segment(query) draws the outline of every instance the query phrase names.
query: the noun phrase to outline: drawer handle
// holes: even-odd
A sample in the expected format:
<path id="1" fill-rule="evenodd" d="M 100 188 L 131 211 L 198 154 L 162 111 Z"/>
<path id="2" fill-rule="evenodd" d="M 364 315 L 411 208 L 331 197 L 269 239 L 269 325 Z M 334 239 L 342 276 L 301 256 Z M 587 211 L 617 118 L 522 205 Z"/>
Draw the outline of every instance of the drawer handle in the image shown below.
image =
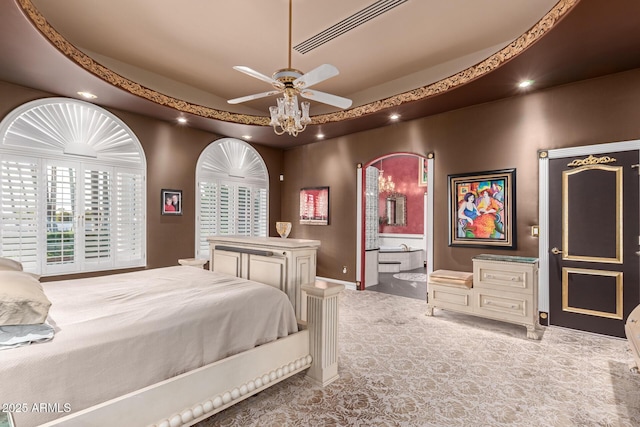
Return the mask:
<path id="1" fill-rule="evenodd" d="M 509 306 L 509 308 L 513 309 L 520 308 L 518 307 L 520 306 L 516 305 L 513 304 Z M 485 299 L 485 304 L 486 306 L 493 305 L 493 302 L 491 301 L 486 301 Z"/>
<path id="2" fill-rule="evenodd" d="M 486 274 L 485 277 L 486 279 L 490 279 L 505 280 L 505 276 L 489 274 Z M 512 276 L 507 278 L 511 281 L 518 281 L 519 279 L 518 277 Z"/>

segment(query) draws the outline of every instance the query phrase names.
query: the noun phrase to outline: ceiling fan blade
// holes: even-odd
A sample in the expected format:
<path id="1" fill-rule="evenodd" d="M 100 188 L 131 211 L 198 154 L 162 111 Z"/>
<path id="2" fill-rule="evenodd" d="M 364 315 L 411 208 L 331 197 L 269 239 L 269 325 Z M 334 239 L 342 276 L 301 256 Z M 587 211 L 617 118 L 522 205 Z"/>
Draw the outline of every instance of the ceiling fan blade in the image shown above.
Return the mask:
<path id="1" fill-rule="evenodd" d="M 280 91 L 275 90 L 271 91 L 255 94 L 237 98 L 226 101 L 230 104 L 236 104 L 245 102 L 270 96 L 275 95 L 280 93 Z"/>
<path id="2" fill-rule="evenodd" d="M 325 80 L 335 76 L 339 74 L 338 70 L 335 66 L 328 64 L 323 64 L 308 72 L 296 79 L 293 83 L 295 87 L 302 89 L 306 88 Z"/>
<path id="3" fill-rule="evenodd" d="M 248 67 L 244 66 L 234 66 L 233 69 L 241 72 L 258 79 L 273 85 L 279 88 L 285 86 L 280 82 L 270 77 L 256 71 Z"/>
<path id="4" fill-rule="evenodd" d="M 349 108 L 352 104 L 352 100 L 338 96 L 314 90 L 304 90 L 299 94 L 303 97 L 312 100 L 344 109 Z"/>

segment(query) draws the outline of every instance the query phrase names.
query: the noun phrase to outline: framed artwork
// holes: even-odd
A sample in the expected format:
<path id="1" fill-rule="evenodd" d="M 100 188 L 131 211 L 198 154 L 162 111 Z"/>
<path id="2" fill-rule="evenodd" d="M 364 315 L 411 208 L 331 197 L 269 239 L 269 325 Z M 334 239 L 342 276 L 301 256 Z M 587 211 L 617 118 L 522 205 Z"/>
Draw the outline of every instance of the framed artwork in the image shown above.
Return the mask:
<path id="1" fill-rule="evenodd" d="M 449 216 L 449 246 L 501 248 L 516 248 L 515 189 L 515 169 L 500 170 L 465 174 L 448 175 Z"/>
<path id="2" fill-rule="evenodd" d="M 162 189 L 161 192 L 161 215 L 182 215 L 182 190 Z"/>
<path id="3" fill-rule="evenodd" d="M 428 171 L 427 166 L 427 158 L 420 158 L 418 159 L 419 163 L 419 169 L 418 186 L 423 187 L 423 186 L 427 186 L 427 175 Z"/>
<path id="4" fill-rule="evenodd" d="M 302 188 L 300 191 L 300 224 L 315 225 L 329 225 L 329 187 L 313 187 L 311 188 Z"/>

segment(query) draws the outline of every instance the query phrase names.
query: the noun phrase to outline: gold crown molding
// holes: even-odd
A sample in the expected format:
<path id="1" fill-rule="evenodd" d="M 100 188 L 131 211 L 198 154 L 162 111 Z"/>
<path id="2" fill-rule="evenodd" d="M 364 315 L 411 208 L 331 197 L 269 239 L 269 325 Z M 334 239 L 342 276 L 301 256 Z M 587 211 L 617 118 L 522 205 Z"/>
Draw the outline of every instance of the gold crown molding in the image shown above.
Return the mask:
<path id="1" fill-rule="evenodd" d="M 428 85 L 380 100 L 346 110 L 311 117 L 313 125 L 329 123 L 358 118 L 407 103 L 421 100 L 441 94 L 474 80 L 496 69 L 524 51 L 543 36 L 559 22 L 580 0 L 560 0 L 544 17 L 530 29 L 503 49 L 477 64 L 449 77 Z M 68 41 L 50 25 L 30 0 L 17 0 L 24 13 L 39 31 L 63 54 L 88 71 L 106 82 L 133 94 L 158 104 L 203 117 L 239 124 L 263 126 L 269 126 L 270 117 L 247 115 L 218 110 L 171 97 L 136 83 L 118 74 L 89 57 Z"/>
<path id="2" fill-rule="evenodd" d="M 344 111 L 315 116 L 312 117 L 314 125 L 356 118 L 370 114 L 406 103 L 421 100 L 441 94 L 478 78 L 496 69 L 524 51 L 543 36 L 559 22 L 563 16 L 581 0 L 560 0 L 541 20 L 528 31 L 503 49 L 489 57 L 485 60 L 458 73 L 429 85 L 406 92 L 381 100 Z"/>
<path id="3" fill-rule="evenodd" d="M 58 50 L 83 68 L 102 80 L 116 87 L 160 105 L 167 106 L 183 112 L 189 113 L 203 117 L 234 123 L 252 125 L 269 126 L 269 117 L 246 115 L 223 111 L 195 104 L 166 95 L 141 85 L 122 76 L 97 62 L 74 46 L 52 27 L 30 0 L 17 0 L 26 15 L 33 24 Z"/>

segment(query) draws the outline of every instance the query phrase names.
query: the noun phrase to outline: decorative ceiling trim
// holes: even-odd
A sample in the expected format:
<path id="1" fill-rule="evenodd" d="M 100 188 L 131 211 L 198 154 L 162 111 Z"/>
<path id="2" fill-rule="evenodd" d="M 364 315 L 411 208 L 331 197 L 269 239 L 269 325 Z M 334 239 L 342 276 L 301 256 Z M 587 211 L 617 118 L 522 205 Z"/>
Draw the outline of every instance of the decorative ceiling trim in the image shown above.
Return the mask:
<path id="1" fill-rule="evenodd" d="M 425 99 L 441 94 L 470 82 L 498 68 L 524 51 L 536 42 L 557 24 L 580 0 L 560 0 L 544 17 L 530 29 L 507 46 L 485 60 L 458 73 L 428 85 L 380 100 L 346 110 L 312 117 L 312 125 L 322 124 L 358 118 L 407 103 Z M 222 121 L 246 125 L 269 126 L 269 117 L 239 114 L 190 103 L 158 92 L 128 79 L 100 64 L 78 49 L 53 28 L 33 4 L 31 0 L 17 0 L 24 13 L 39 31 L 62 53 L 86 70 L 107 83 L 160 105 L 167 106 L 183 112 Z"/>

